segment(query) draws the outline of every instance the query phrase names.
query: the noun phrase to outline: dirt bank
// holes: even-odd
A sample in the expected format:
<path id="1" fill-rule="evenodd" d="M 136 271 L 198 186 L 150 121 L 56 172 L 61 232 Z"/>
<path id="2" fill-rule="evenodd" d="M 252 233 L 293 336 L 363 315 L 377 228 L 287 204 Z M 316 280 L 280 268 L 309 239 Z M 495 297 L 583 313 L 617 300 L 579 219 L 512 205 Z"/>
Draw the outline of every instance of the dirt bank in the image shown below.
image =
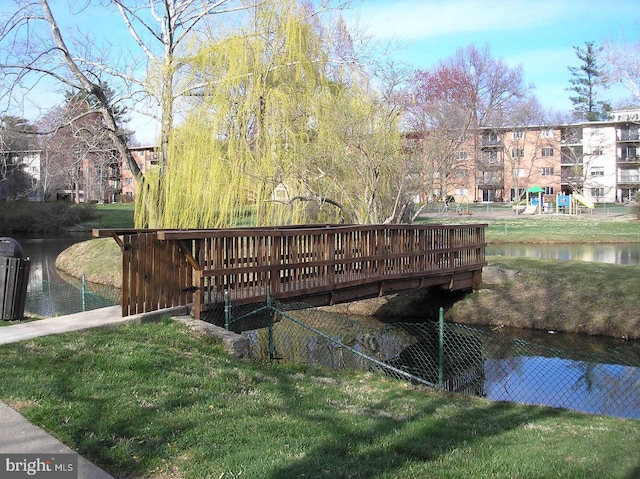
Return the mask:
<path id="1" fill-rule="evenodd" d="M 383 318 L 401 317 L 405 319 L 437 319 L 439 307 L 444 307 L 446 320 L 463 324 L 565 332 L 630 339 L 640 339 L 640 298 L 637 293 L 640 281 L 640 267 L 581 262 L 553 261 L 525 258 L 494 258 L 483 271 L 483 281 L 479 289 L 471 293 L 456 293 L 434 290 L 421 290 L 329 307 L 332 311 L 347 315 L 370 315 Z"/>

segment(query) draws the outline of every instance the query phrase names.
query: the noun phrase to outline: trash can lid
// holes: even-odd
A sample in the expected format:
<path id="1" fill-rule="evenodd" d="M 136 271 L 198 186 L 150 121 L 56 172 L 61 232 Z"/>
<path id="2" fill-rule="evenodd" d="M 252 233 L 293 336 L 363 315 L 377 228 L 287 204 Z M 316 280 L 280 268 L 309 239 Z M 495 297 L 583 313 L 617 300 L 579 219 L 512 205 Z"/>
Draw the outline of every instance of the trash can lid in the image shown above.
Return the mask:
<path id="1" fill-rule="evenodd" d="M 21 246 L 15 239 L 7 237 L 0 237 L 0 256 L 6 257 L 23 258 L 23 251 Z"/>

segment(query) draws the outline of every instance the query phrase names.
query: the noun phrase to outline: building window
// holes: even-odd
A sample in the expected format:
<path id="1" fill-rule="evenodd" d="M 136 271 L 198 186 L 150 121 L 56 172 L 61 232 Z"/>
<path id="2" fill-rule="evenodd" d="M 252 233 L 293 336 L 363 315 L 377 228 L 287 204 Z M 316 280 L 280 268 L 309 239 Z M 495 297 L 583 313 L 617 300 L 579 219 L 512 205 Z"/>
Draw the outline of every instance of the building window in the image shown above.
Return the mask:
<path id="1" fill-rule="evenodd" d="M 456 196 L 461 196 L 465 197 L 468 196 L 468 189 L 464 188 L 457 188 L 455 191 Z"/>
<path id="2" fill-rule="evenodd" d="M 516 168 L 514 169 L 513 170 L 513 177 L 521 178 L 525 177 L 525 170 L 521 168 Z"/>
<path id="3" fill-rule="evenodd" d="M 512 136 L 513 139 L 523 139 L 524 137 L 524 132 L 522 131 L 513 131 Z"/>
<path id="4" fill-rule="evenodd" d="M 624 160 L 636 160 L 638 157 L 638 148 L 636 147 L 622 147 L 621 150 L 621 159 Z"/>
<path id="5" fill-rule="evenodd" d="M 513 149 L 512 150 L 512 158 L 520 158 L 524 157 L 524 149 L 520 148 L 515 148 Z"/>
<path id="6" fill-rule="evenodd" d="M 482 144 L 486 146 L 489 145 L 497 145 L 501 142 L 500 141 L 496 132 L 485 132 L 482 136 Z"/>
<path id="7" fill-rule="evenodd" d="M 626 126 L 621 128 L 618 134 L 620 140 L 625 141 L 637 141 L 640 137 L 639 130 L 638 126 L 632 125 Z"/>
<path id="8" fill-rule="evenodd" d="M 517 194 L 515 188 L 511 188 L 510 191 L 510 197 L 511 201 L 514 201 L 520 199 L 524 197 L 527 191 L 523 188 L 518 188 Z"/>
<path id="9" fill-rule="evenodd" d="M 595 188 L 591 188 L 591 196 L 594 197 L 601 197 L 605 196 L 605 192 L 603 187 L 599 187 Z"/>
<path id="10" fill-rule="evenodd" d="M 599 156 L 603 154 L 603 152 L 601 148 L 596 148 L 592 150 L 591 155 L 595 156 Z"/>
<path id="11" fill-rule="evenodd" d="M 554 156 L 554 149 L 552 148 L 542 148 L 542 156 L 545 157 L 550 157 Z"/>
<path id="12" fill-rule="evenodd" d="M 553 195 L 554 193 L 554 187 L 544 187 L 544 194 L 547 195 Z"/>
<path id="13" fill-rule="evenodd" d="M 590 176 L 594 177 L 597 176 L 604 176 L 604 167 L 592 167 L 590 172 Z"/>
<path id="14" fill-rule="evenodd" d="M 495 151 L 482 151 L 482 159 L 483 163 L 490 165 L 499 165 L 500 163 L 499 159 L 498 158 L 498 153 Z"/>
<path id="15" fill-rule="evenodd" d="M 541 137 L 544 138 L 552 138 L 554 137 L 552 129 L 545 129 L 541 131 Z"/>
<path id="16" fill-rule="evenodd" d="M 460 161 L 465 160 L 468 158 L 468 154 L 467 151 L 460 151 L 456 152 L 456 159 Z"/>
<path id="17" fill-rule="evenodd" d="M 541 175 L 544 176 L 553 176 L 554 174 L 554 168 L 552 167 L 543 167 L 541 170 Z"/>

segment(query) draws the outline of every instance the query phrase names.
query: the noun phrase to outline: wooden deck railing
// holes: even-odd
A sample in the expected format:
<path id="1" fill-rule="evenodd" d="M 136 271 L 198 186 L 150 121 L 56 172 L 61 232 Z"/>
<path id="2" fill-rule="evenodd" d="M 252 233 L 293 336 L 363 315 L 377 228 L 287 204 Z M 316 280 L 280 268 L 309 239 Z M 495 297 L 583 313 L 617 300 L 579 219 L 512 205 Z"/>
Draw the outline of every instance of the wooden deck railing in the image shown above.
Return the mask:
<path id="1" fill-rule="evenodd" d="M 193 305 L 193 315 L 198 318 L 207 307 L 224 301 L 225 291 L 234 305 L 266 301 L 268 291 L 272 298 L 282 301 L 304 300 L 314 304 L 330 304 L 375 296 L 402 290 L 437 285 L 450 289 L 471 289 L 479 286 L 482 268 L 485 264 L 485 224 L 452 226 L 425 225 L 310 226 L 203 230 L 94 230 L 94 236 L 113 236 L 120 245 L 123 253 L 122 314 L 127 315 L 183 305 Z"/>

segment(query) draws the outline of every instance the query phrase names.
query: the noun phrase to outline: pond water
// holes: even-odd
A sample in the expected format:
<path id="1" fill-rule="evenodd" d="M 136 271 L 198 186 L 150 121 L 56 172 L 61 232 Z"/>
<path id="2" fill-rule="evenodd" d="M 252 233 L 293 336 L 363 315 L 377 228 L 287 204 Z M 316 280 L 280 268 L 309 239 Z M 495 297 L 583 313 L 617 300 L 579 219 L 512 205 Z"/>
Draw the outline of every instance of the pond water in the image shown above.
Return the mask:
<path id="1" fill-rule="evenodd" d="M 25 257 L 29 257 L 30 261 L 29 283 L 27 289 L 25 316 L 46 317 L 59 316 L 116 304 L 120 292 L 111 288 L 84 283 L 84 288 L 81 280 L 61 275 L 55 267 L 56 258 L 61 252 L 74 244 L 91 238 L 90 233 L 70 233 L 60 236 L 22 237 L 18 236 L 14 237 L 21 245 Z"/>
<path id="2" fill-rule="evenodd" d="M 640 395 L 637 390 L 640 379 L 640 367 L 633 367 L 617 364 L 594 363 L 554 357 L 528 356 L 516 356 L 511 358 L 487 359 L 484 364 L 485 372 L 484 394 L 488 399 L 564 408 L 584 412 L 627 418 L 640 418 Z"/>
<path id="3" fill-rule="evenodd" d="M 486 247 L 486 255 L 527 257 L 547 259 L 580 261 L 632 265 L 640 265 L 640 243 L 630 243 L 626 244 L 554 244 L 550 245 L 540 244 L 491 244 Z"/>
<path id="4" fill-rule="evenodd" d="M 506 344 L 510 346 L 499 348 L 500 353 L 496 354 L 496 348 L 487 348 L 488 353 L 484 359 L 484 376 L 483 393 L 489 399 L 542 405 L 628 418 L 640 418 L 640 361 L 640 341 L 632 341 L 565 333 L 548 334 L 543 331 L 504 329 L 497 334 L 488 328 L 475 328 L 484 331 L 488 342 L 499 340 L 499 344 Z"/>
<path id="5" fill-rule="evenodd" d="M 270 333 L 264 325 L 261 329 L 250 328 L 243 333 L 251 342 L 253 356 L 266 360 L 274 357 L 280 361 L 339 369 L 376 370 L 395 378 L 441 387 L 449 391 L 484 397 L 488 399 L 554 407 L 618 417 L 640 419 L 640 341 L 629 341 L 572 334 L 551 334 L 539 331 L 494 330 L 444 322 L 441 350 L 437 323 L 431 321 L 406 323 L 400 318 L 396 321 L 381 322 L 368 317 L 342 317 L 315 309 L 294 311 L 275 322 Z"/>

